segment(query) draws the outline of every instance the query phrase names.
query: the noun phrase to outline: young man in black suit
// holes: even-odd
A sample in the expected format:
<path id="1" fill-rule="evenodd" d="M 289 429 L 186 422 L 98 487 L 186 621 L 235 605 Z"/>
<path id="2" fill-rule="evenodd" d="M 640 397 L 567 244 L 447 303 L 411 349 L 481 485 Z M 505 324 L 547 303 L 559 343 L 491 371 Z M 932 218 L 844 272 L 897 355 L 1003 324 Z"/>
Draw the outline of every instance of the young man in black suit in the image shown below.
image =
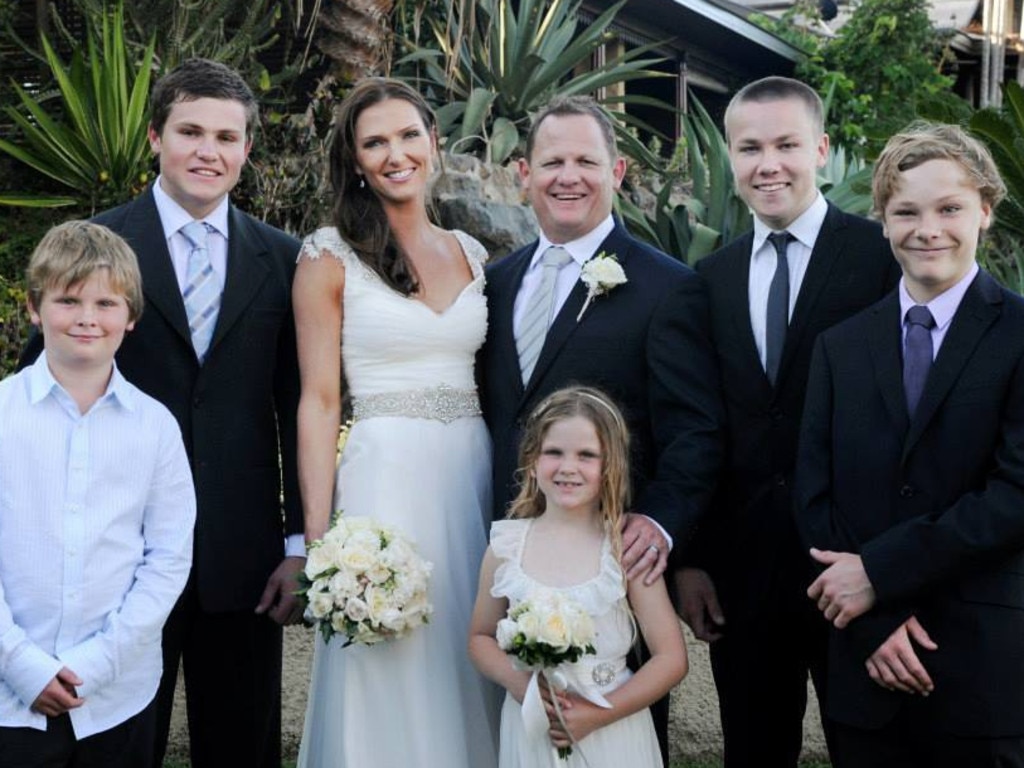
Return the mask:
<path id="1" fill-rule="evenodd" d="M 1024 765 L 1024 591 L 1024 299 L 997 284 L 975 261 L 978 243 L 1006 189 L 986 148 L 957 126 L 916 124 L 891 139 L 876 164 L 873 195 L 903 275 L 899 288 L 877 304 L 821 336 L 814 353 L 801 434 L 796 494 L 798 522 L 822 571 L 807 593 L 834 627 L 829 644 L 827 710 L 834 722 L 833 764 L 840 768 L 947 768 Z"/>
<path id="2" fill-rule="evenodd" d="M 734 96 L 726 112 L 725 128 L 738 193 L 755 213 L 755 229 L 697 264 L 710 292 L 713 331 L 727 416 L 727 458 L 707 523 L 688 552 L 681 553 L 685 567 L 675 575 L 680 613 L 699 639 L 711 642 L 710 653 L 720 704 L 726 766 L 796 766 L 801 747 L 808 672 L 821 696 L 827 628 L 810 607 L 804 593 L 813 575 L 792 520 L 791 489 L 799 425 L 812 346 L 819 332 L 880 299 L 897 281 L 899 270 L 877 223 L 845 213 L 826 202 L 816 187 L 816 171 L 826 160 L 828 148 L 819 96 L 804 83 L 774 76 L 747 85 Z M 773 242 L 786 232 L 782 258 Z"/>
<path id="3" fill-rule="evenodd" d="M 160 765 L 165 750 L 179 660 L 184 661 L 192 765 L 201 768 L 237 765 L 280 768 L 281 625 L 301 619 L 293 578 L 305 562 L 295 460 L 295 423 L 299 386 L 290 290 L 298 241 L 240 212 L 227 199 L 246 161 L 258 112 L 254 95 L 237 73 L 218 63 L 193 58 L 166 75 L 153 87 L 149 139 L 161 167 L 158 180 L 138 198 L 95 219 L 126 238 L 139 258 L 147 310 L 116 355 L 117 365 L 127 379 L 168 407 L 180 425 L 194 477 L 198 502 L 192 572 L 187 586 L 163 631 L 164 670 L 157 701 L 156 765 Z M 185 235 L 199 222 L 201 235 Z M 197 310 L 192 297 L 205 297 Z M 283 478 L 285 506 L 280 505 Z"/>
<path id="4" fill-rule="evenodd" d="M 522 423 L 537 403 L 552 392 L 575 381 L 605 390 L 622 407 L 632 432 L 634 509 L 625 530 L 623 564 L 630 578 L 641 576 L 652 581 L 663 572 L 673 540 L 684 542 L 703 513 L 718 471 L 720 452 L 720 408 L 715 367 L 707 327 L 707 294 L 698 277 L 684 265 L 633 238 L 612 215 L 613 199 L 625 172 L 625 160 L 617 154 L 613 125 L 607 114 L 591 99 L 572 97 L 553 100 L 535 119 L 520 166 L 521 180 L 540 224 L 540 239 L 487 268 L 488 336 L 478 361 L 482 408 L 494 442 L 494 518 L 502 518 L 517 487 L 515 472 Z M 597 266 L 610 267 L 614 256 L 624 279 L 588 301 L 585 280 Z M 667 709 L 654 715 L 666 751 Z M 549 249 L 560 254 L 559 264 L 544 265 Z"/>

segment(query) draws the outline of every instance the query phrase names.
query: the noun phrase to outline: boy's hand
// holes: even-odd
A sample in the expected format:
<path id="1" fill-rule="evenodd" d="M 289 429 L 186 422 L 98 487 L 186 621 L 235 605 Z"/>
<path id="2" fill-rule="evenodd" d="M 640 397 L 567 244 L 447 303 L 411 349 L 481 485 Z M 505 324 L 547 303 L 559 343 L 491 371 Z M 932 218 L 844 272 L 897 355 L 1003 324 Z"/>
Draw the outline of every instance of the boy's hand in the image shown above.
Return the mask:
<path id="1" fill-rule="evenodd" d="M 256 608 L 256 614 L 267 613 L 272 620 L 281 625 L 295 624 L 301 621 L 303 613 L 302 603 L 294 593 L 298 588 L 297 575 L 305 567 L 305 557 L 286 557 L 273 572 L 268 580 L 266 587 Z"/>
<path id="2" fill-rule="evenodd" d="M 917 693 L 927 697 L 934 689 L 934 684 L 914 649 L 914 643 L 927 650 L 934 651 L 937 647 L 916 617 L 912 616 L 891 635 L 872 655 L 865 664 L 871 679 L 880 686 L 889 690 L 896 690 L 911 694 Z"/>
<path id="3" fill-rule="evenodd" d="M 78 697 L 75 688 L 83 682 L 72 670 L 64 667 L 57 674 L 47 685 L 31 705 L 32 710 L 50 717 L 55 717 L 80 706 L 84 703 L 84 699 Z"/>
<path id="4" fill-rule="evenodd" d="M 875 602 L 875 592 L 863 566 L 861 556 L 848 553 L 825 551 L 811 548 L 810 553 L 813 559 L 827 567 L 808 588 L 806 595 L 815 602 L 827 621 L 832 622 L 836 628 L 843 629 L 854 619 L 870 610 Z"/>

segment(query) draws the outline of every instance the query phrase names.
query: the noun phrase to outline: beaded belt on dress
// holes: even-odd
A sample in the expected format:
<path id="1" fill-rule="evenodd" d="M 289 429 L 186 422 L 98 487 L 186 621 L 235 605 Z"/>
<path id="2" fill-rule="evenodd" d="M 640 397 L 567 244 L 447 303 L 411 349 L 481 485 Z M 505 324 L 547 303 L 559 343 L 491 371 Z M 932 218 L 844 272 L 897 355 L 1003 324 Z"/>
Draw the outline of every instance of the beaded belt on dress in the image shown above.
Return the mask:
<path id="1" fill-rule="evenodd" d="M 481 414 L 478 396 L 475 389 L 459 389 L 443 384 L 435 387 L 374 394 L 353 399 L 353 414 L 356 420 L 375 417 L 392 416 L 431 419 L 449 423 L 459 418 L 477 416 Z"/>

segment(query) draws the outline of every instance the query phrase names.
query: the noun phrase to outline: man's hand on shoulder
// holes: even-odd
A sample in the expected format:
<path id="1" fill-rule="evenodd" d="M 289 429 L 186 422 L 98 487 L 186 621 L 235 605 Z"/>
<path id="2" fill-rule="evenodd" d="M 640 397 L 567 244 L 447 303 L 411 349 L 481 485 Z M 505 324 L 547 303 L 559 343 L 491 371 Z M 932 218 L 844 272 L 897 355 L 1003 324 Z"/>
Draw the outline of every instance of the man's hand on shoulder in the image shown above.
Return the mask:
<path id="1" fill-rule="evenodd" d="M 305 557 L 286 557 L 269 577 L 266 587 L 256 608 L 256 613 L 261 614 L 266 613 L 272 620 L 281 625 L 295 624 L 301 621 L 303 613 L 302 603 L 295 594 L 298 587 L 297 577 L 305 565 Z"/>
<path id="2" fill-rule="evenodd" d="M 669 551 L 669 544 L 658 526 L 647 516 L 635 513 L 625 515 L 622 534 L 623 546 L 621 565 L 629 580 L 642 575 L 644 584 L 651 585 L 663 574 L 667 566 Z"/>

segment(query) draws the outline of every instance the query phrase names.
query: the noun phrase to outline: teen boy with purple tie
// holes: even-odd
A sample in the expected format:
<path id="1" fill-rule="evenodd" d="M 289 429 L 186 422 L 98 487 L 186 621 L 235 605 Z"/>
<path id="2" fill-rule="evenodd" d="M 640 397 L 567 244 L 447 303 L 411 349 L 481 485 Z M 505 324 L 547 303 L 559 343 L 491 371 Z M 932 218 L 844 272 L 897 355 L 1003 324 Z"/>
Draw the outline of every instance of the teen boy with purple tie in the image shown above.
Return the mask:
<path id="1" fill-rule="evenodd" d="M 796 493 L 797 519 L 815 561 L 824 569 L 807 592 L 832 627 L 829 646 L 827 711 L 834 723 L 832 759 L 836 768 L 976 768 L 1024 765 L 1024 593 L 1021 588 L 1024 571 L 1024 300 L 999 284 L 975 263 L 979 241 L 1006 189 L 986 148 L 957 126 L 916 124 L 891 139 L 875 165 L 874 201 L 903 274 L 899 287 L 879 303 L 821 336 L 815 349 L 801 433 Z"/>

